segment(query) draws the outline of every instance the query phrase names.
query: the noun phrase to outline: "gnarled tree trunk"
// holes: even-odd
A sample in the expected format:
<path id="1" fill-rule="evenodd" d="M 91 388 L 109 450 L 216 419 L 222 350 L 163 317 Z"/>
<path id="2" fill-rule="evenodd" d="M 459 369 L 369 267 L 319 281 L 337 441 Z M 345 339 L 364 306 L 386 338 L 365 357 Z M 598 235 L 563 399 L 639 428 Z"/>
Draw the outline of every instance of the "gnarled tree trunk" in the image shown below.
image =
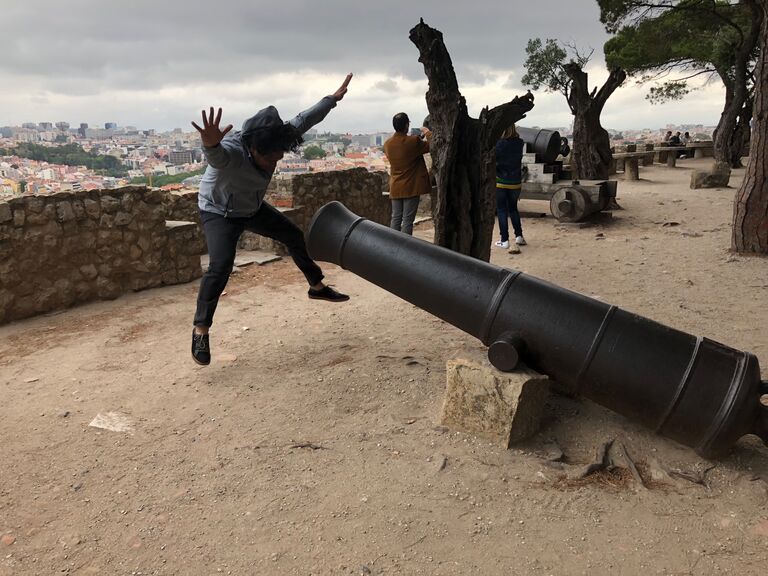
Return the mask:
<path id="1" fill-rule="evenodd" d="M 758 0 L 762 11 L 762 31 L 760 37 L 760 53 L 756 73 L 754 101 L 754 123 L 750 141 L 750 156 L 744 180 L 736 195 L 734 206 L 734 216 L 732 238 L 732 249 L 738 252 L 747 253 L 768 254 L 768 0 Z"/>
<path id="2" fill-rule="evenodd" d="M 426 98 L 432 133 L 430 148 L 437 188 L 437 205 L 435 211 L 435 243 L 455 251 L 488 261 L 492 242 L 495 213 L 495 145 L 501 134 L 508 126 L 524 117 L 526 112 L 533 107 L 533 97 L 530 93 L 489 110 L 483 109 L 478 120 L 468 117 L 466 102 L 460 92 L 450 56 L 443 42 L 442 33 L 426 25 L 423 20 L 410 31 L 409 37 L 420 51 L 419 61 L 423 64 L 429 83 Z"/>
<path id="3" fill-rule="evenodd" d="M 741 160 L 745 139 L 744 127 L 749 125 L 752 114 L 752 105 L 748 87 L 749 64 L 760 35 L 762 12 L 759 5 L 762 0 L 747 2 L 753 18 L 749 29 L 742 37 L 735 51 L 732 70 L 716 69 L 726 88 L 726 100 L 719 122 L 713 134 L 714 148 L 714 156 L 716 163 L 724 163 L 733 168 L 743 167 Z"/>
<path id="4" fill-rule="evenodd" d="M 724 107 L 717 125 L 713 133 L 714 151 L 714 156 L 716 163 L 722 163 L 732 168 L 742 167 L 741 157 L 744 145 L 744 133 L 743 128 L 746 120 L 747 126 L 751 117 L 751 102 L 749 102 L 746 81 L 746 65 L 737 66 L 736 79 L 727 78 L 723 81 L 726 87 L 726 97 Z"/>
<path id="5" fill-rule="evenodd" d="M 574 117 L 572 156 L 572 168 L 578 178 L 603 180 L 608 178 L 612 155 L 610 149 L 610 137 L 600 122 L 600 116 L 607 99 L 623 82 L 627 75 L 622 69 L 611 69 L 608 78 L 598 92 L 596 87 L 590 94 L 588 86 L 588 75 L 574 62 L 565 65 L 564 69 L 572 82 L 568 102 Z"/>
<path id="6" fill-rule="evenodd" d="M 731 166 L 734 167 L 737 161 L 739 166 L 742 166 L 741 160 L 745 149 L 749 142 L 750 138 L 750 125 L 753 115 L 753 104 L 754 94 L 748 94 L 734 130 L 734 135 L 731 148 Z"/>

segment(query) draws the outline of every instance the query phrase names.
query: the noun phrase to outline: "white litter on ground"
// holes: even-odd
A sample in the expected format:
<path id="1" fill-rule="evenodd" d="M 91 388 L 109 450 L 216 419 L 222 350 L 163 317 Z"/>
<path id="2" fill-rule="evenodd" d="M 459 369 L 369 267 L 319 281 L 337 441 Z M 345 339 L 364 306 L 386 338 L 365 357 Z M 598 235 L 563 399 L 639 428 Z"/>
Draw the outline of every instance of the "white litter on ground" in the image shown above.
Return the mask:
<path id="1" fill-rule="evenodd" d="M 131 433 L 133 432 L 133 425 L 129 418 L 125 415 L 118 412 L 108 412 L 106 413 L 98 413 L 94 419 L 89 424 L 90 427 L 104 429 L 116 432 Z"/>

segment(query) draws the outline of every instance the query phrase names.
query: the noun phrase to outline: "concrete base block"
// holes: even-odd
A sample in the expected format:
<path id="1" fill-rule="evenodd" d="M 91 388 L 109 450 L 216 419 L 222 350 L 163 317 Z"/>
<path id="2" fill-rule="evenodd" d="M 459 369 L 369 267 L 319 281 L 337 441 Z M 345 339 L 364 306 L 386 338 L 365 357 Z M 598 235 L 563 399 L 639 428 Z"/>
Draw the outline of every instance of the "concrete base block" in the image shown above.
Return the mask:
<path id="1" fill-rule="evenodd" d="M 447 362 L 447 386 L 441 416 L 441 424 L 449 428 L 471 433 L 488 439 L 506 448 L 531 436 L 538 431 L 545 402 L 549 392 L 549 379 L 523 365 L 513 372 L 502 372 L 494 368 L 481 352 L 465 354 L 464 356 Z"/>
<path id="2" fill-rule="evenodd" d="M 730 175 L 730 168 L 727 164 L 717 163 L 713 167 L 712 171 L 708 171 L 694 170 L 691 174 L 690 189 L 708 188 L 722 188 L 728 186 Z"/>

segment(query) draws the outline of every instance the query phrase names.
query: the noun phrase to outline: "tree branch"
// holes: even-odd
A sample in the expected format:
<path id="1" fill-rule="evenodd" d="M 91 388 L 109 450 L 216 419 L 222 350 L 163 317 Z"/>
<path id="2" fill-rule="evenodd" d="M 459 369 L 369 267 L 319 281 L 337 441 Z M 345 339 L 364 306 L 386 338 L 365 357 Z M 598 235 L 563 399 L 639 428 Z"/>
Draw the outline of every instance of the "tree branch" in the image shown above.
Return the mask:
<path id="1" fill-rule="evenodd" d="M 529 91 L 523 96 L 517 96 L 511 101 L 497 106 L 490 110 L 484 109 L 481 113 L 480 118 L 480 122 L 486 126 L 486 141 L 483 145 L 489 150 L 499 139 L 504 130 L 514 123 L 525 117 L 526 113 L 534 107 L 534 95 Z"/>
<path id="2" fill-rule="evenodd" d="M 423 63 L 429 84 L 429 92 L 433 93 L 440 92 L 446 99 L 460 96 L 457 79 L 452 65 L 452 61 L 443 41 L 442 33 L 428 26 L 421 18 L 419 23 L 409 32 L 409 38 L 417 47 L 420 53 L 419 62 Z"/>
<path id="3" fill-rule="evenodd" d="M 609 76 L 594 98 L 601 111 L 607 100 L 619 86 L 623 83 L 627 76 L 625 70 L 618 68 L 614 68 L 610 70 Z"/>
<path id="4" fill-rule="evenodd" d="M 580 107 L 575 102 L 589 100 L 589 94 L 587 82 L 587 75 L 576 62 L 570 62 L 562 67 L 571 80 L 571 92 L 569 102 L 572 112 Z"/>

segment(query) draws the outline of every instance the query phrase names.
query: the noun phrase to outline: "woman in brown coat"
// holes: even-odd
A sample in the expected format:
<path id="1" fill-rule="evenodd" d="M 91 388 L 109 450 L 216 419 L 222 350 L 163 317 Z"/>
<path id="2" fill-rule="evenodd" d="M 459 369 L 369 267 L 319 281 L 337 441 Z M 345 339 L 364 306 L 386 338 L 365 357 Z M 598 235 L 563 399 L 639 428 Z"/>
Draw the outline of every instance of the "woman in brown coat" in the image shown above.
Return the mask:
<path id="1" fill-rule="evenodd" d="M 384 152 L 390 163 L 390 199 L 392 203 L 391 228 L 412 235 L 413 226 L 421 195 L 430 193 L 431 187 L 428 172 L 423 155 L 429 151 L 429 138 L 431 134 L 427 128 L 421 128 L 421 135 L 408 135 L 410 121 L 406 113 L 398 113 L 393 118 L 393 126 L 396 132 L 384 143 Z"/>

